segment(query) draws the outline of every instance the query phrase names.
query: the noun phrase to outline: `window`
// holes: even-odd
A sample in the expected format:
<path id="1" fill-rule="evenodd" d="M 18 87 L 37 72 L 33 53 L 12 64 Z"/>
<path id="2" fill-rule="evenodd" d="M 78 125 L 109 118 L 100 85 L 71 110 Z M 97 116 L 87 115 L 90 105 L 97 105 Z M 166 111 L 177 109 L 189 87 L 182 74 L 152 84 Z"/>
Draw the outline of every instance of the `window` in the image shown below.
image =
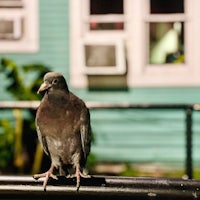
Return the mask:
<path id="1" fill-rule="evenodd" d="M 173 0 L 166 1 L 154 0 L 150 0 L 149 19 L 147 22 L 149 30 L 149 56 L 148 63 L 151 64 L 183 63 L 184 63 L 184 49 L 185 45 L 184 40 L 184 26 L 186 19 L 186 15 L 184 11 L 184 0 L 177 0 L 173 1 Z"/>
<path id="2" fill-rule="evenodd" d="M 149 50 L 149 64 L 161 64 L 174 63 L 172 64 L 179 63 L 184 63 L 184 23 L 182 22 L 158 22 L 154 23 L 154 22 L 149 24 L 149 43 L 150 41 Z"/>
<path id="3" fill-rule="evenodd" d="M 157 0 L 150 0 L 150 13 L 153 14 L 165 14 L 180 13 L 184 13 L 184 0 L 169 0 L 165 1 Z"/>
<path id="4" fill-rule="evenodd" d="M 8 52 L 12 53 L 23 52 L 27 53 L 30 52 L 36 52 L 38 49 L 38 37 L 37 6 L 37 0 L 31 0 L 33 1 L 25 0 L 0 0 L 0 44 L 1 42 L 0 48 L 0 52 L 6 53 Z"/>
<path id="5" fill-rule="evenodd" d="M 126 22 L 126 12 L 124 6 L 124 1 L 122 0 L 108 0 L 110 1 L 104 0 L 85 0 L 85 1 L 81 3 L 81 5 L 83 9 L 81 13 L 82 19 L 84 19 L 84 30 L 86 34 L 93 34 L 91 33 L 98 34 L 104 32 L 117 32 L 121 33 L 125 30 Z"/>
<path id="6" fill-rule="evenodd" d="M 91 76 L 97 75 L 92 79 L 97 81 L 96 76 L 98 76 L 98 80 L 103 83 L 106 76 L 111 80 L 115 75 L 115 83 L 122 78 L 127 84 L 128 87 L 132 87 L 183 86 L 187 86 L 200 85 L 200 81 L 199 77 L 200 71 L 200 58 L 199 54 L 200 50 L 199 40 L 200 28 L 199 17 L 200 1 L 194 0 L 139 0 L 85 0 L 84 2 L 80 0 L 70 1 L 71 37 L 70 39 L 71 43 L 70 49 L 71 57 L 70 63 L 71 83 L 74 87 L 88 87 Z"/>
<path id="7" fill-rule="evenodd" d="M 70 1 L 71 8 L 70 6 L 71 13 L 70 17 L 71 21 L 71 25 L 70 31 L 72 31 L 70 41 L 73 41 L 73 45 L 71 45 L 71 65 L 71 82 L 73 86 L 82 87 L 82 86 L 93 87 L 113 87 L 124 87 L 126 80 L 126 43 L 125 39 L 126 29 L 126 9 L 124 6 L 124 0 L 103 0 L 89 0 L 81 1 L 77 1 Z M 120 79 L 119 84 L 115 84 L 117 77 Z M 75 37 L 80 34 L 80 30 L 82 33 L 81 37 Z M 75 53 L 79 59 L 74 57 Z"/>
<path id="8" fill-rule="evenodd" d="M 191 30 L 193 29 L 194 24 L 192 18 L 194 19 L 194 13 L 192 13 L 192 1 L 182 0 L 176 0 L 174 1 L 170 0 L 165 2 L 157 0 L 149 0 L 147 5 L 145 7 L 144 17 L 145 19 L 144 31 L 145 33 L 144 37 L 147 45 L 145 50 L 146 54 L 145 59 L 145 63 L 143 63 L 143 73 L 141 70 L 139 76 L 141 81 L 143 80 L 144 85 L 170 86 L 174 85 L 176 86 L 185 85 L 196 84 L 191 77 L 194 76 L 194 72 L 195 68 L 193 64 L 194 55 L 191 54 L 193 47 L 192 34 Z"/>
<path id="9" fill-rule="evenodd" d="M 87 0 L 87 8 L 85 14 L 85 16 L 88 22 L 87 25 L 89 30 L 95 31 L 108 30 L 123 30 L 124 28 L 124 15 L 123 0 L 108 0 L 110 1 L 104 0 Z"/>

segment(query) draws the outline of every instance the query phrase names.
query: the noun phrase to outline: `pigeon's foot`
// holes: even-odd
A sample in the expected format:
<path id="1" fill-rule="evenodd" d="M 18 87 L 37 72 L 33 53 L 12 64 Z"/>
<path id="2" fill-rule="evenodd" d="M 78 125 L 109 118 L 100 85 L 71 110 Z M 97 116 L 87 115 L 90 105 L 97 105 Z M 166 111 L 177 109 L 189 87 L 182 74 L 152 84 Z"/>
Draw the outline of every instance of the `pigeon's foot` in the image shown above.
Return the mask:
<path id="1" fill-rule="evenodd" d="M 91 176 L 86 174 L 82 173 L 79 166 L 78 167 L 77 165 L 75 174 L 68 175 L 67 178 L 76 178 L 76 187 L 77 193 L 79 191 L 80 185 L 80 181 L 81 177 L 84 178 L 91 178 Z"/>
<path id="2" fill-rule="evenodd" d="M 47 181 L 48 183 L 49 177 L 50 177 L 54 179 L 58 179 L 57 178 L 53 173 L 54 166 L 52 164 L 50 168 L 47 172 L 39 174 L 36 174 L 32 177 L 37 180 L 40 178 L 44 177 L 45 178 L 43 184 L 44 191 L 46 191 Z"/>

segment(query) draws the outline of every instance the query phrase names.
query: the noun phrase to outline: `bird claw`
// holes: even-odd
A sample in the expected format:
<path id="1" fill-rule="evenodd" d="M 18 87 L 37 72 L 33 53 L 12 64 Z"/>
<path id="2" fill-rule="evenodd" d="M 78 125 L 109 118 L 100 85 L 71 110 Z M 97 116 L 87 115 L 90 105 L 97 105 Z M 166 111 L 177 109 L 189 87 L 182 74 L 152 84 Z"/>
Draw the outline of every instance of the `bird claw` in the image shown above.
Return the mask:
<path id="1" fill-rule="evenodd" d="M 33 175 L 33 177 L 36 181 L 37 180 L 43 177 L 45 178 L 43 184 L 44 191 L 46 191 L 46 189 L 47 183 L 50 177 L 54 179 L 58 180 L 57 176 L 54 175 L 53 172 L 54 167 L 52 165 L 51 167 L 48 171 L 44 173 L 38 174 Z"/>
<path id="2" fill-rule="evenodd" d="M 50 177 L 56 180 L 58 180 L 58 177 L 56 175 L 52 174 L 49 174 L 48 176 L 48 172 L 44 172 L 46 173 L 38 174 L 33 175 L 33 177 L 36 181 L 37 180 L 41 178 L 49 176 L 47 177 L 50 178 Z"/>
<path id="3" fill-rule="evenodd" d="M 91 175 L 81 173 L 80 176 L 83 178 L 91 178 Z"/>
<path id="4" fill-rule="evenodd" d="M 82 173 L 79 168 L 77 168 L 75 174 L 70 174 L 65 177 L 68 178 L 76 178 L 76 190 L 78 193 L 80 186 L 80 180 L 81 176 L 83 178 L 91 178 L 91 176 L 86 174 Z"/>

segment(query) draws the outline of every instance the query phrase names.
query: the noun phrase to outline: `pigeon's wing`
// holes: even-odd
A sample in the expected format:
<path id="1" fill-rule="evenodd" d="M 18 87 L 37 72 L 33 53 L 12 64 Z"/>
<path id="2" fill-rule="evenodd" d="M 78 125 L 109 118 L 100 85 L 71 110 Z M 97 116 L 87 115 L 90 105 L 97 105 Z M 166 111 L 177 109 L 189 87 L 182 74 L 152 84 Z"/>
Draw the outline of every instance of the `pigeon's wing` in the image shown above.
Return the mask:
<path id="1" fill-rule="evenodd" d="M 42 135 L 38 125 L 36 125 L 37 132 L 38 136 L 38 138 L 42 146 L 45 153 L 49 156 L 50 156 L 50 155 L 47 143 L 46 137 Z"/>
<path id="2" fill-rule="evenodd" d="M 85 159 L 86 159 L 88 154 L 89 154 L 90 150 L 91 140 L 91 133 L 90 118 L 90 114 L 88 109 L 86 108 L 81 114 L 81 122 L 80 129 L 81 141 L 82 147 L 84 154 Z"/>

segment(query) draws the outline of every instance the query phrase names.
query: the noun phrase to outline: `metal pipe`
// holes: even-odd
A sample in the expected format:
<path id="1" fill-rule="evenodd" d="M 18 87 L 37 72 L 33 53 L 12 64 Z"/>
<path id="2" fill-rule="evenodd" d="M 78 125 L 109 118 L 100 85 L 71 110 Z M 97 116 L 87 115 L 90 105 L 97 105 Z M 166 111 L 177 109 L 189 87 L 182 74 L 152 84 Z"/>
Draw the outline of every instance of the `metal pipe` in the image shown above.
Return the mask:
<path id="1" fill-rule="evenodd" d="M 190 180 L 193 176 L 192 155 L 192 111 L 194 111 L 190 108 L 187 108 L 186 111 L 186 163 L 185 161 L 186 167 L 186 173 L 189 179 L 190 177 Z"/>
<path id="2" fill-rule="evenodd" d="M 200 196 L 200 181 L 198 180 L 168 179 L 165 178 L 123 177 L 93 176 L 93 178 L 81 179 L 81 185 L 80 189 L 77 194 L 75 184 L 75 179 L 68 178 L 62 177 L 58 177 L 58 180 L 50 180 L 46 192 L 43 191 L 42 182 L 40 181 L 36 181 L 30 176 L 0 176 L 0 195 L 1 199 L 38 199 L 49 198 L 53 199 L 57 198 L 62 199 L 91 199 L 89 200 L 107 199 L 171 199 L 169 200 L 176 199 L 188 199 L 186 200 L 194 199 L 198 199 Z"/>
<path id="3" fill-rule="evenodd" d="M 141 104 L 123 103 L 114 103 L 96 102 L 86 102 L 86 105 L 91 109 L 127 109 L 131 108 L 136 109 L 185 109 L 189 108 L 197 110 L 199 110 L 200 106 L 199 104 Z M 0 101 L 0 109 L 11 109 L 15 108 L 28 109 L 37 109 L 40 103 L 40 101 Z"/>

